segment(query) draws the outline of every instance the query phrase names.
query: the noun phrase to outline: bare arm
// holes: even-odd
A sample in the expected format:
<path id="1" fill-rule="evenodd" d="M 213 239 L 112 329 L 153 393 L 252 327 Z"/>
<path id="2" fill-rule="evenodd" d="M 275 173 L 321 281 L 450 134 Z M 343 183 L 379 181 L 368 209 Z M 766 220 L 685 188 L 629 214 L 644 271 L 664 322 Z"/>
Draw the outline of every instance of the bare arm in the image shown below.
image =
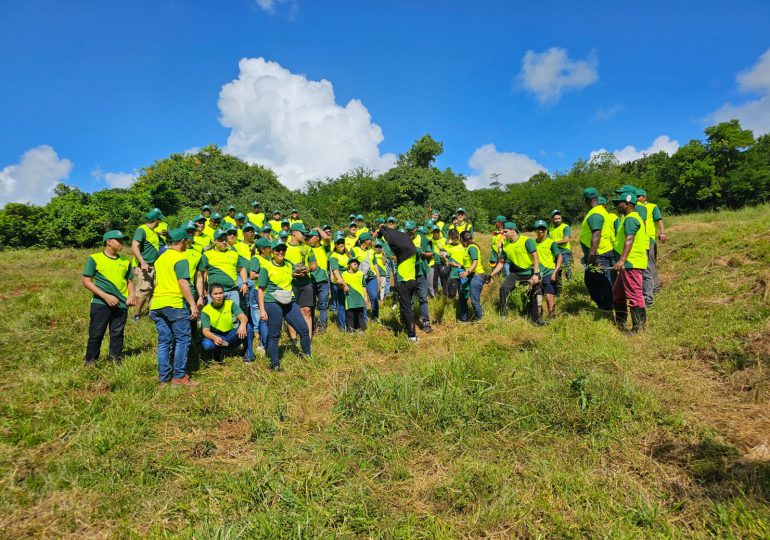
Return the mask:
<path id="1" fill-rule="evenodd" d="M 203 304 L 204 288 L 204 280 L 202 272 L 197 272 L 195 280 L 195 286 L 198 296 L 198 301 L 197 303 L 200 308 Z"/>
<path id="2" fill-rule="evenodd" d="M 141 255 L 140 244 L 137 240 L 132 240 L 131 249 L 132 254 L 139 263 L 140 267 L 143 271 L 147 271 L 149 267 Z"/>
<path id="3" fill-rule="evenodd" d="M 193 297 L 190 287 L 189 281 L 186 279 L 177 279 L 178 283 L 183 296 L 186 301 L 190 307 L 190 320 L 196 320 L 198 316 L 199 312 L 197 305 Z"/>

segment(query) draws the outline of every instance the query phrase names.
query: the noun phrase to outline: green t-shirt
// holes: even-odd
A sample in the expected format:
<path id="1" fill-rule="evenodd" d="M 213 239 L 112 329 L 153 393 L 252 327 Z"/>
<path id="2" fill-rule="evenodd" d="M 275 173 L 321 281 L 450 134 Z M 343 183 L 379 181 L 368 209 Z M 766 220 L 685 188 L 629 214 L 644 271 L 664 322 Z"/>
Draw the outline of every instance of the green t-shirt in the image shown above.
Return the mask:
<path id="1" fill-rule="evenodd" d="M 358 270 L 354 272 L 347 270 L 341 273 L 341 276 L 344 282 L 349 286 L 349 290 L 345 294 L 345 309 L 364 308 L 366 305 L 364 295 L 365 286 L 363 273 Z"/>
<path id="2" fill-rule="evenodd" d="M 622 233 L 624 236 L 635 235 L 641 228 L 639 221 L 635 219 L 625 219 L 623 223 L 623 229 Z M 626 261 L 623 268 L 633 268 L 633 266 L 630 262 Z M 637 213 L 640 208 L 641 207 L 637 206 Z M 642 223 L 645 222 L 643 218 Z M 619 233 L 622 231 L 618 231 Z"/>
<path id="3" fill-rule="evenodd" d="M 241 268 L 249 270 L 249 262 L 237 253 L 232 247 L 224 251 L 220 251 L 215 248 L 204 252 L 201 258 L 199 269 L 208 271 L 208 286 L 216 284 L 220 285 L 224 288 L 225 292 L 234 291 L 237 287 L 238 273 Z"/>
<path id="4" fill-rule="evenodd" d="M 153 264 L 157 259 L 159 255 L 159 247 L 154 246 L 148 239 L 144 226 L 140 226 L 134 233 L 133 240 L 138 242 L 140 245 L 140 252 L 144 261 L 148 264 Z M 158 245 L 160 245 L 160 238 L 158 238 Z"/>
<path id="5" fill-rule="evenodd" d="M 430 269 L 430 260 L 423 257 L 423 252 L 433 252 L 432 241 L 427 238 L 423 235 L 418 235 L 420 239 L 419 243 L 415 273 L 415 277 L 426 276 Z"/>
<path id="6" fill-rule="evenodd" d="M 601 231 L 603 227 L 605 217 L 600 212 L 595 212 L 595 213 L 588 217 L 587 222 L 589 228 L 592 232 L 597 231 Z M 590 245 L 587 246 L 581 242 L 581 246 L 585 255 L 587 256 L 590 250 Z"/>
<path id="7" fill-rule="evenodd" d="M 83 276 L 93 278 L 94 284 L 103 291 L 117 298 L 121 309 L 127 309 L 126 301 L 128 293 L 127 284 L 132 278 L 132 268 L 129 260 L 125 257 L 119 256 L 113 259 L 102 252 L 91 255 L 87 258 L 83 272 Z M 92 303 L 107 305 L 105 301 L 95 294 L 92 299 Z"/>
<path id="8" fill-rule="evenodd" d="M 210 316 L 205 310 L 201 310 L 200 314 L 201 328 L 211 328 Z M 232 302 L 232 312 L 233 316 L 237 317 L 239 315 L 244 314 L 237 302 Z M 213 304 L 211 307 L 213 308 Z"/>

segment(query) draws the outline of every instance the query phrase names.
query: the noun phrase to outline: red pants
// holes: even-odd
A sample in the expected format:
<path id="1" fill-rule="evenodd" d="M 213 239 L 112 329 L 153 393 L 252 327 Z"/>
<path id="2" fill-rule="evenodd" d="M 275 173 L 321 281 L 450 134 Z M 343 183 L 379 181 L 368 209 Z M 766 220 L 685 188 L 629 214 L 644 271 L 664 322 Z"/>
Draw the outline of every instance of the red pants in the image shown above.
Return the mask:
<path id="1" fill-rule="evenodd" d="M 625 305 L 627 300 L 630 307 L 645 307 L 645 303 L 643 295 L 643 279 L 642 275 L 643 271 L 639 269 L 624 269 L 618 273 L 617 277 L 613 285 L 613 303 L 617 305 Z"/>

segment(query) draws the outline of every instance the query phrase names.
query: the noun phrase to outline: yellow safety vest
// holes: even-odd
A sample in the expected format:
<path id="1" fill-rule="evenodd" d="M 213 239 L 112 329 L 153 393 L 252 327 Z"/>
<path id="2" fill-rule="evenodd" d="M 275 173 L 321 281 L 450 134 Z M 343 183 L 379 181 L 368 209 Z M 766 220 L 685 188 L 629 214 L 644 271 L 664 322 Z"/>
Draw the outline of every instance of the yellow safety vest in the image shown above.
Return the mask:
<path id="1" fill-rule="evenodd" d="M 639 203 L 639 205 L 644 206 L 647 211 L 647 216 L 644 224 L 646 233 L 649 238 L 654 242 L 656 237 L 655 229 L 655 225 L 653 217 L 653 210 L 658 207 L 653 203 L 648 202 L 646 203 Z"/>
<path id="2" fill-rule="evenodd" d="M 328 272 L 328 255 L 326 250 L 323 246 L 319 245 L 319 246 L 311 248 L 315 257 L 318 268 Z"/>
<path id="3" fill-rule="evenodd" d="M 533 269 L 534 259 L 531 253 L 529 253 L 526 247 L 526 241 L 529 239 L 523 235 L 519 235 L 518 239 L 513 242 L 505 239 L 503 243 L 502 249 L 506 256 L 506 259 L 516 268 L 523 270 Z"/>
<path id="4" fill-rule="evenodd" d="M 282 229 L 281 228 L 281 221 L 279 220 L 274 220 L 270 219 L 268 223 L 273 231 L 276 233 L 280 233 Z"/>
<path id="5" fill-rule="evenodd" d="M 231 300 L 225 299 L 222 306 L 217 309 L 211 304 L 207 304 L 202 311 L 208 315 L 211 327 L 219 332 L 226 333 L 235 328 L 233 320 L 233 314 L 232 307 L 233 303 Z"/>
<path id="6" fill-rule="evenodd" d="M 254 224 L 259 228 L 261 228 L 264 226 L 265 214 L 261 212 L 257 213 L 249 212 L 248 211 L 247 216 L 248 221 Z"/>
<path id="7" fill-rule="evenodd" d="M 245 261 L 250 261 L 251 257 L 251 249 L 250 251 L 251 246 L 243 241 L 238 241 L 232 246 L 238 254 L 240 256 L 247 260 Z"/>
<path id="8" fill-rule="evenodd" d="M 335 250 L 330 254 L 330 258 L 334 258 L 337 262 L 339 266 L 339 270 L 340 274 L 346 271 L 347 265 L 349 258 L 348 254 L 344 252 L 340 253 Z"/>
<path id="9" fill-rule="evenodd" d="M 469 248 L 474 247 L 478 250 L 478 254 L 477 264 L 473 274 L 481 274 L 485 273 L 484 267 L 482 261 L 482 255 L 480 247 L 476 243 L 471 243 L 466 250 L 466 256 L 465 261 L 467 261 L 463 263 L 463 268 L 469 269 L 472 263 L 472 260 L 469 253 Z"/>
<path id="10" fill-rule="evenodd" d="M 155 231 L 151 229 L 145 224 L 139 226 L 139 228 L 144 230 L 145 234 L 145 240 L 151 244 L 156 250 L 159 250 L 160 242 L 159 238 Z"/>
<path id="11" fill-rule="evenodd" d="M 470 229 L 472 225 L 470 222 L 465 221 L 461 224 L 455 225 L 451 227 L 456 230 L 457 230 L 458 234 Z"/>
<path id="12" fill-rule="evenodd" d="M 549 227 L 549 236 L 555 243 L 564 238 L 564 231 L 567 226 L 565 223 L 561 223 L 558 227 Z M 564 249 L 571 252 L 571 246 L 569 242 L 568 242 L 564 244 L 556 244 L 560 249 Z"/>
<path id="13" fill-rule="evenodd" d="M 237 222 L 236 222 L 235 218 L 228 215 L 225 215 L 223 219 L 226 222 L 237 226 Z"/>
<path id="14" fill-rule="evenodd" d="M 357 292 L 365 302 L 363 279 L 363 275 L 361 271 L 351 272 L 347 270 L 341 273 L 342 280 L 353 290 Z M 346 308 L 348 308 L 348 300 L 346 297 Z"/>
<path id="15" fill-rule="evenodd" d="M 616 214 L 612 213 L 607 213 L 605 216 L 605 220 L 608 220 L 610 223 L 610 241 L 614 248 L 616 240 L 617 223 L 619 218 Z"/>
<path id="16" fill-rule="evenodd" d="M 626 237 L 624 233 L 624 224 L 627 219 L 633 219 L 638 221 L 640 228 L 634 236 L 634 241 L 626 261 L 635 269 L 647 270 L 648 261 L 647 252 L 649 248 L 649 238 L 646 233 L 643 222 L 640 215 L 635 210 L 627 215 L 621 217 L 615 244 L 615 250 L 619 256 L 622 255 Z"/>
<path id="17" fill-rule="evenodd" d="M 229 277 L 235 283 L 237 283 L 238 273 L 237 266 L 239 255 L 234 249 L 228 249 L 224 251 L 220 251 L 216 249 L 212 249 L 206 252 L 206 255 L 209 265 L 215 267 Z"/>
<path id="18" fill-rule="evenodd" d="M 400 263 L 397 267 L 397 274 L 401 281 L 410 281 L 416 279 L 416 254 L 408 258 Z"/>
<path id="19" fill-rule="evenodd" d="M 547 269 L 554 270 L 556 265 L 555 259 L 551 250 L 552 246 L 555 242 L 552 238 L 546 238 L 541 242 L 536 242 L 538 256 L 540 265 Z"/>
<path id="20" fill-rule="evenodd" d="M 187 260 L 185 254 L 173 249 L 168 249 L 155 261 L 155 276 L 156 282 L 151 303 L 152 310 L 168 307 L 175 308 L 183 308 L 183 297 L 176 274 L 174 267 L 180 261 Z"/>
<path id="21" fill-rule="evenodd" d="M 588 211 L 581 225 L 580 236 L 580 243 L 590 248 L 591 244 L 592 232 L 588 224 L 588 218 L 597 213 L 601 214 L 604 218 L 603 227 L 602 226 L 600 241 L 597 250 L 597 254 L 604 254 L 614 249 L 611 241 L 614 230 L 612 226 L 611 221 L 608 217 L 608 213 L 604 207 L 600 205 L 596 205 Z"/>
<path id="22" fill-rule="evenodd" d="M 465 264 L 467 255 L 467 250 L 460 243 L 454 244 L 447 242 L 445 245 L 445 250 L 453 261 L 460 264 L 465 268 Z"/>
<path id="23" fill-rule="evenodd" d="M 292 275 L 293 269 L 292 265 L 286 262 L 282 265 L 276 265 L 274 261 L 271 260 L 261 268 L 267 272 L 269 281 L 278 288 L 284 290 L 292 290 Z"/>
<path id="24" fill-rule="evenodd" d="M 120 256 L 114 259 L 110 258 L 102 252 L 91 255 L 96 264 L 96 272 L 101 275 L 114 286 L 124 299 L 128 298 L 128 289 L 126 276 L 130 266 L 130 262 L 126 257 Z"/>

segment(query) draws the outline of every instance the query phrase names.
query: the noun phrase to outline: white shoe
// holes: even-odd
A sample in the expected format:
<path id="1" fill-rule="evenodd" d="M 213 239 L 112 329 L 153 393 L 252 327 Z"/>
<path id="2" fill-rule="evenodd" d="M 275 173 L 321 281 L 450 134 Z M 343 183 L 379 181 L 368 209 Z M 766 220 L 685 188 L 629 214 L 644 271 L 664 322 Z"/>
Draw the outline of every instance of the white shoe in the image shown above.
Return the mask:
<path id="1" fill-rule="evenodd" d="M 414 343 L 415 343 L 419 340 L 418 339 L 415 335 L 415 337 L 408 337 L 408 341 Z"/>

